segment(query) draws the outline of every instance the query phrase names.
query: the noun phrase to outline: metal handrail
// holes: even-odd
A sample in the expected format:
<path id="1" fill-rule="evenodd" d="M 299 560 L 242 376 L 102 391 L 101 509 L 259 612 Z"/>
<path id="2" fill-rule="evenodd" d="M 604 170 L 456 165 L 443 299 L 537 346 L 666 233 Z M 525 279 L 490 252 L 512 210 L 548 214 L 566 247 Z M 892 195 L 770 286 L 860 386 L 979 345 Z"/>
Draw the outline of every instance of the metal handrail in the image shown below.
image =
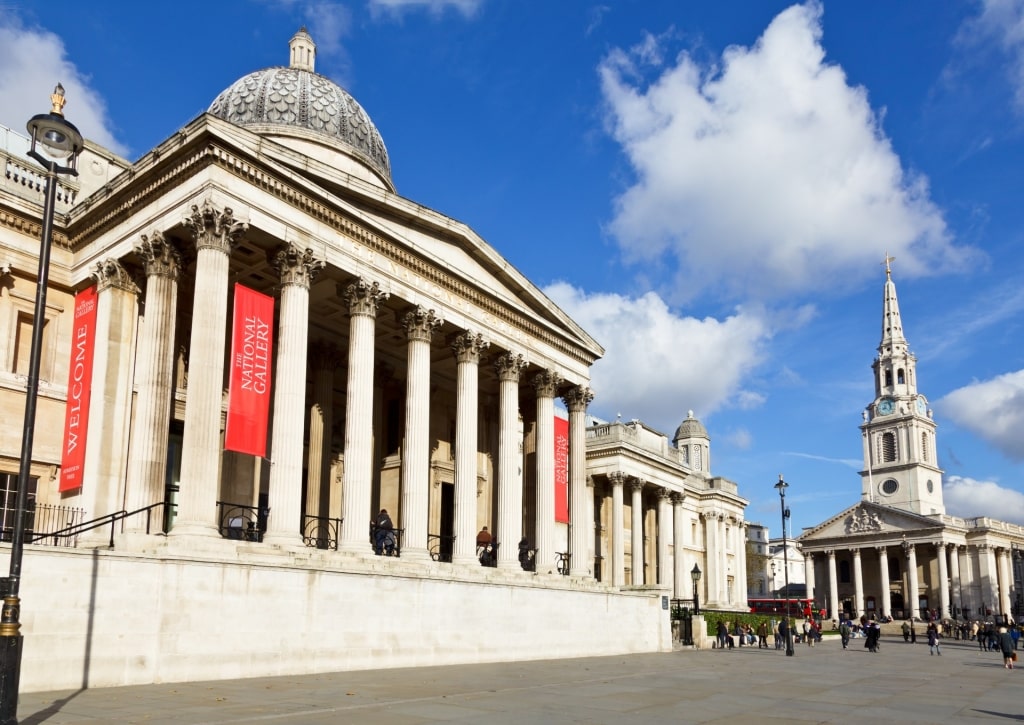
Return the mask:
<path id="1" fill-rule="evenodd" d="M 109 545 L 113 549 L 116 530 L 115 523 L 142 513 L 146 513 L 146 534 L 151 533 L 151 514 L 154 509 L 170 505 L 165 501 L 161 501 L 131 512 L 123 510 L 111 513 L 91 520 L 78 523 L 56 531 L 33 535 L 26 543 L 38 543 L 53 536 L 53 545 L 57 546 L 61 537 L 68 539 L 75 538 L 85 532 L 105 526 L 109 523 L 111 527 Z"/>
<path id="2" fill-rule="evenodd" d="M 221 501 L 216 502 L 219 511 L 218 520 L 218 530 L 222 537 L 234 540 L 244 540 L 254 542 L 262 542 L 263 535 L 266 530 L 270 509 L 257 506 Z"/>
<path id="3" fill-rule="evenodd" d="M 344 519 L 321 517 L 306 514 L 304 518 L 303 539 L 307 547 L 322 549 L 329 549 L 338 550 L 341 527 Z"/>
<path id="4" fill-rule="evenodd" d="M 433 560 L 438 562 L 451 563 L 454 546 L 455 537 L 436 534 L 428 534 L 428 549 Z"/>

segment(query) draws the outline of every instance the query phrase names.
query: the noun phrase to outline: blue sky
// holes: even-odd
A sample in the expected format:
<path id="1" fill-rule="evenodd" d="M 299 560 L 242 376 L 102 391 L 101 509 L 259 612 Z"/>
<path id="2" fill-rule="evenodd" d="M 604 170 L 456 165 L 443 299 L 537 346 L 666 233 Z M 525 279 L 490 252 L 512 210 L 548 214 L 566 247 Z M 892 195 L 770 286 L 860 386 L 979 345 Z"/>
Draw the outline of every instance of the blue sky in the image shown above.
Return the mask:
<path id="1" fill-rule="evenodd" d="M 67 89 L 66 115 L 90 138 L 133 160 L 204 111 L 219 92 L 250 70 L 287 63 L 287 41 L 304 24 L 318 43 L 317 70 L 343 85 L 365 107 L 387 143 L 398 193 L 467 223 L 586 327 L 608 350 L 593 369 L 595 416 L 637 418 L 670 435 L 691 408 L 711 432 L 713 472 L 735 480 L 751 503 L 746 516 L 778 530 L 777 476 L 786 475 L 795 531 L 817 523 L 860 499 L 861 412 L 873 399 L 871 364 L 880 340 L 884 256 L 891 253 L 906 335 L 918 359 L 918 384 L 934 407 L 947 510 L 958 516 L 991 515 L 1024 524 L 1024 351 L 1021 346 L 1024 132 L 1024 0 L 787 3 L 759 0 L 741 2 L 476 0 L 224 1 L 122 5 L 58 2 L 0 2 L 0 124 L 22 131 L 29 116 L 48 110 L 48 94 L 58 79 Z"/>

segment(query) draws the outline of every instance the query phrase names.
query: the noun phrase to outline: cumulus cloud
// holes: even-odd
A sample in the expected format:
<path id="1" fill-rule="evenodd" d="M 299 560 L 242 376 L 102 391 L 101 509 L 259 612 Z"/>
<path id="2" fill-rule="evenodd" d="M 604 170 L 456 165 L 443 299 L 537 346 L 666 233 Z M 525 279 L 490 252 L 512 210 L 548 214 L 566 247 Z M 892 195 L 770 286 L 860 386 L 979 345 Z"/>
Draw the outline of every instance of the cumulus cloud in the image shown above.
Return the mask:
<path id="1" fill-rule="evenodd" d="M 95 142 L 125 157 L 129 151 L 125 145 L 118 141 L 103 98 L 91 86 L 89 76 L 80 72 L 74 63 L 67 58 L 64 44 L 60 37 L 42 28 L 25 26 L 17 15 L 0 9 L 0 98 L 4 99 L 0 107 L 0 123 L 26 136 L 25 126 L 30 116 L 50 111 L 49 96 L 58 81 L 65 87 L 67 102 L 65 109 L 67 116 L 87 139 Z"/>
<path id="2" fill-rule="evenodd" d="M 1006 61 L 1006 74 L 1013 88 L 1015 107 L 1019 113 L 1024 113 L 1024 0 L 982 0 L 980 14 L 965 23 L 958 37 L 959 42 L 971 45 L 977 45 L 993 41 L 1003 54 Z"/>
<path id="3" fill-rule="evenodd" d="M 372 13 L 383 13 L 398 14 L 406 10 L 427 9 L 432 15 L 439 15 L 449 8 L 455 10 L 466 17 L 472 17 L 483 4 L 483 0 L 369 0 L 369 6 Z"/>
<path id="4" fill-rule="evenodd" d="M 966 518 L 971 518 L 984 516 L 997 518 L 1003 521 L 1024 525 L 1024 493 L 1003 487 L 992 481 L 979 481 L 971 478 L 956 476 L 948 476 L 944 482 L 943 487 L 944 499 L 947 511 L 950 515 Z"/>
<path id="5" fill-rule="evenodd" d="M 786 9 L 774 19 L 753 47 L 729 47 L 717 66 L 703 65 L 686 51 L 665 65 L 663 41 L 650 35 L 630 51 L 616 50 L 607 55 L 599 69 L 612 135 L 620 143 L 635 175 L 632 184 L 618 197 L 609 229 L 629 261 L 648 263 L 668 257 L 679 261 L 678 278 L 670 282 L 691 298 L 706 290 L 743 299 L 765 299 L 852 286 L 874 271 L 886 250 L 901 259 L 901 274 L 908 276 L 959 268 L 972 253 L 953 244 L 941 211 L 930 200 L 927 178 L 903 168 L 863 88 L 849 85 L 842 67 L 826 62 L 822 39 L 822 8 L 816 1 Z"/>
<path id="6" fill-rule="evenodd" d="M 606 356 L 592 367 L 591 384 L 597 394 L 592 409 L 603 417 L 612 418 L 619 412 L 629 418 L 638 418 L 655 428 L 671 434 L 690 408 L 702 419 L 724 406 L 753 406 L 765 398 L 743 388 L 743 382 L 761 360 L 762 346 L 770 338 L 766 323 L 760 316 L 741 310 L 721 321 L 712 318 L 698 319 L 675 314 L 657 294 L 650 292 L 636 299 L 612 293 L 590 294 L 560 281 L 545 289 L 545 293 L 601 343 L 607 350 Z"/>
<path id="7" fill-rule="evenodd" d="M 953 420 L 957 425 L 971 431 L 994 446 L 1009 458 L 1018 461 L 1024 460 L 1024 438 L 1020 435 L 1024 426 L 1024 370 L 1001 375 L 987 381 L 977 381 L 951 392 L 932 404 L 937 411 Z"/>

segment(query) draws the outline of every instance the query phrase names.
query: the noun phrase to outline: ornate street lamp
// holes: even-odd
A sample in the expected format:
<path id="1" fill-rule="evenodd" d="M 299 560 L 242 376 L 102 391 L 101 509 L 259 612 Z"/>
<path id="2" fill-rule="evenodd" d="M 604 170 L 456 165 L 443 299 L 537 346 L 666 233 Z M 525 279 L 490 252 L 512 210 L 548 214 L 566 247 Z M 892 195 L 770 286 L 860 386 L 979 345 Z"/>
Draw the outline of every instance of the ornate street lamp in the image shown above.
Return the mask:
<path id="1" fill-rule="evenodd" d="M 691 578 L 693 583 L 694 605 L 694 615 L 700 615 L 699 599 L 698 586 L 702 573 L 697 563 L 696 562 L 691 572 Z"/>
<path id="2" fill-rule="evenodd" d="M 786 649 L 786 655 L 792 657 L 795 653 L 793 635 L 793 628 L 789 620 L 790 612 L 790 594 L 788 576 L 788 552 L 787 529 L 787 521 L 790 517 L 790 512 L 785 503 L 785 490 L 790 485 L 785 482 L 780 472 L 778 481 L 774 487 L 779 491 L 782 515 L 783 552 L 784 558 L 785 604 L 784 614 L 787 624 Z"/>
<path id="3" fill-rule="evenodd" d="M 27 497 L 30 478 L 42 342 L 45 315 L 53 221 L 59 175 L 77 175 L 76 160 L 83 147 L 83 138 L 77 128 L 63 117 L 64 89 L 59 83 L 51 96 L 52 107 L 50 113 L 34 115 L 27 124 L 31 145 L 28 155 L 46 169 L 46 183 L 42 222 L 42 230 L 25 405 L 18 485 L 16 493 L 9 576 L 1 582 L 3 604 L 0 613 L 0 725 L 16 725 L 20 671 L 23 637 L 20 632 L 20 585 Z"/>

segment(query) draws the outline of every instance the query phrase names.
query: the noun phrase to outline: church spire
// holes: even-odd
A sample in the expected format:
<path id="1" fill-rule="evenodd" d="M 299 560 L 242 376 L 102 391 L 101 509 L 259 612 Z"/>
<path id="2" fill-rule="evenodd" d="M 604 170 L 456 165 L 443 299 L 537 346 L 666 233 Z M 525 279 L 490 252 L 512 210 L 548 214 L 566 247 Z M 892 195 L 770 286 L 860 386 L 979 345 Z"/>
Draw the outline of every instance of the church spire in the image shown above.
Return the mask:
<path id="1" fill-rule="evenodd" d="M 890 264 L 895 258 L 887 254 L 883 263 L 886 269 L 886 281 L 884 289 L 882 331 L 879 353 L 884 354 L 883 350 L 892 353 L 895 348 L 905 348 L 907 343 L 903 331 L 895 285 L 892 280 Z"/>

